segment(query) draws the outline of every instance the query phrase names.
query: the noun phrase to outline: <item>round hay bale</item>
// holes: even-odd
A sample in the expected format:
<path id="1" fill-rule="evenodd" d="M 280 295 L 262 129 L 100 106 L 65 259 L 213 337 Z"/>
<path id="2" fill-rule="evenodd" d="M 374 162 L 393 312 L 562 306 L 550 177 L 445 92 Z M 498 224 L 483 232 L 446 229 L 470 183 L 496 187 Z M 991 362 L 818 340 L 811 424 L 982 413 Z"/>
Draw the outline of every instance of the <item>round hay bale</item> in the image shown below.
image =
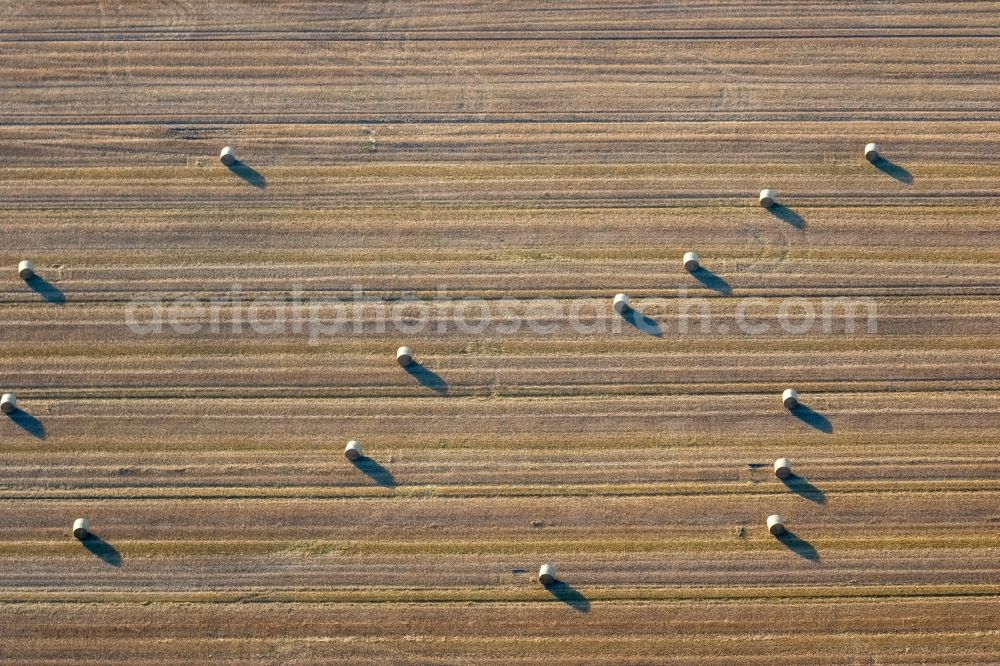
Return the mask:
<path id="1" fill-rule="evenodd" d="M 18 273 L 21 279 L 26 281 L 29 280 L 35 276 L 34 265 L 30 260 L 22 260 L 18 266 Z"/>
<path id="2" fill-rule="evenodd" d="M 874 162 L 880 159 L 880 155 L 879 148 L 878 144 L 874 143 L 868 143 L 864 149 L 864 157 L 870 162 Z"/>
<path id="3" fill-rule="evenodd" d="M 700 266 L 700 255 L 694 252 L 686 252 L 683 257 L 683 264 L 686 271 L 693 272 L 699 270 Z"/>
<path id="4" fill-rule="evenodd" d="M 624 293 L 619 293 L 613 297 L 613 308 L 618 314 L 622 314 L 630 309 L 630 297 Z"/>
<path id="5" fill-rule="evenodd" d="M 777 537 L 786 533 L 786 530 L 784 520 L 779 514 L 773 514 L 767 518 L 766 522 L 769 533 L 773 536 Z"/>
<path id="6" fill-rule="evenodd" d="M 786 458 L 780 458 L 774 461 L 773 467 L 775 475 L 778 478 L 784 480 L 791 478 L 792 474 L 792 469 L 790 460 Z"/>
<path id="7" fill-rule="evenodd" d="M 539 568 L 538 579 L 539 583 L 545 586 L 550 585 L 556 581 L 556 573 L 554 565 L 550 563 L 546 563 Z"/>
<path id="8" fill-rule="evenodd" d="M 363 455 L 363 446 L 361 442 L 354 440 L 348 442 L 345 448 L 344 454 L 347 459 L 351 461 L 359 460 Z"/>
<path id="9" fill-rule="evenodd" d="M 231 146 L 226 146 L 221 150 L 220 155 L 220 160 L 224 165 L 229 166 L 233 165 L 237 160 L 235 151 Z"/>
<path id="10" fill-rule="evenodd" d="M 79 540 L 86 540 L 90 535 L 90 521 L 86 518 L 79 518 L 74 521 L 72 529 L 73 536 Z"/>
<path id="11" fill-rule="evenodd" d="M 17 403 L 15 394 L 11 393 L 4 393 L 0 399 L 0 409 L 5 414 L 11 414 L 17 410 Z"/>
<path id="12" fill-rule="evenodd" d="M 790 410 L 796 408 L 799 404 L 799 394 L 797 390 L 793 388 L 787 388 L 782 394 L 782 402 L 785 407 Z"/>
<path id="13" fill-rule="evenodd" d="M 760 191 L 759 200 L 761 206 L 767 209 L 772 208 L 777 202 L 775 189 L 767 188 Z"/>
<path id="14" fill-rule="evenodd" d="M 410 366 L 413 362 L 413 353 L 411 348 L 407 346 L 398 347 L 396 359 L 399 364 L 404 367 Z"/>

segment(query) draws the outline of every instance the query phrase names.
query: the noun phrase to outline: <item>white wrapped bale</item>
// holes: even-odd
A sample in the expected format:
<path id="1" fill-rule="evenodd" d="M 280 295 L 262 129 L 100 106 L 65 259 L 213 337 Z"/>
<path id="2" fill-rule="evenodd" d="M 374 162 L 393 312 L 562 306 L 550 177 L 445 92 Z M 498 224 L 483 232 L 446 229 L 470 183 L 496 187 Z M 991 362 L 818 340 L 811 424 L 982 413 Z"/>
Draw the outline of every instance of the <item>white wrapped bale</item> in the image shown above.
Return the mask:
<path id="1" fill-rule="evenodd" d="M 796 408 L 799 404 L 799 394 L 797 390 L 793 388 L 787 388 L 782 395 L 782 402 L 785 407 L 790 410 Z"/>
<path id="2" fill-rule="evenodd" d="M 700 255 L 694 252 L 687 252 L 683 257 L 683 264 L 686 271 L 694 272 L 700 269 Z"/>
<path id="3" fill-rule="evenodd" d="M 879 146 L 875 143 L 868 143 L 864 149 L 864 155 L 866 159 L 870 162 L 875 162 L 880 159 L 880 155 Z"/>
<path id="4" fill-rule="evenodd" d="M 630 309 L 630 297 L 624 293 L 619 293 L 613 297 L 613 308 L 618 314 L 622 314 Z"/>
<path id="5" fill-rule="evenodd" d="M 775 189 L 767 188 L 760 191 L 759 202 L 762 207 L 769 209 L 773 207 L 777 202 Z"/>
<path id="6" fill-rule="evenodd" d="M 791 478 L 792 474 L 792 469 L 790 460 L 786 458 L 780 458 L 775 461 L 773 467 L 775 475 L 778 479 L 785 480 Z"/>
<path id="7" fill-rule="evenodd" d="M 86 518 L 77 518 L 73 524 L 73 536 L 79 540 L 86 540 L 90 535 L 90 521 Z"/>
<path id="8" fill-rule="evenodd" d="M 410 366 L 413 362 L 413 353 L 411 348 L 407 346 L 398 347 L 396 359 L 399 364 L 404 367 Z"/>
<path id="9" fill-rule="evenodd" d="M 777 537 L 786 533 L 785 523 L 783 518 L 777 514 L 773 514 L 767 518 L 766 522 L 769 533 L 773 536 Z"/>
<path id="10" fill-rule="evenodd" d="M 353 440 L 348 442 L 345 448 L 344 454 L 347 459 L 351 461 L 356 461 L 363 457 L 363 446 L 361 442 Z"/>
<path id="11" fill-rule="evenodd" d="M 550 563 L 546 563 L 541 566 L 539 570 L 538 579 L 539 583 L 545 586 L 553 584 L 556 580 L 556 573 L 554 565 Z"/>
<path id="12" fill-rule="evenodd" d="M 234 149 L 230 146 L 226 146 L 221 150 L 220 155 L 220 160 L 224 165 L 229 166 L 233 165 L 237 160 L 236 154 Z"/>
<path id="13" fill-rule="evenodd" d="M 34 265 L 30 260 L 22 260 L 18 266 L 18 273 L 20 278 L 25 281 L 29 280 L 35 276 Z"/>
<path id="14" fill-rule="evenodd" d="M 0 399 L 0 410 L 5 414 L 11 414 L 17 410 L 17 403 L 15 394 L 11 393 L 4 393 Z"/>

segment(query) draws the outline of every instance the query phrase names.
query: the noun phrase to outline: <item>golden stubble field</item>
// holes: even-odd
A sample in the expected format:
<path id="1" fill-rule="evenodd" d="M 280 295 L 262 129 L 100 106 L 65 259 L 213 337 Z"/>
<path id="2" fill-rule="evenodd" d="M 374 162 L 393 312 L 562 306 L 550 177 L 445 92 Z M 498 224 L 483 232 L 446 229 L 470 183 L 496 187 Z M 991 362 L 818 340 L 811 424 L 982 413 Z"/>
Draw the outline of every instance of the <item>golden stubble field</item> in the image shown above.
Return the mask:
<path id="1" fill-rule="evenodd" d="M 1000 54 L 999 3 L 545 3 L 291 2 L 270 5 L 180 2 L 2 3 L 0 20 L 0 389 L 16 391 L 22 411 L 0 420 L 0 661 L 7 663 L 556 663 L 801 664 L 1000 663 Z M 434 305 L 422 330 L 381 329 L 375 300 L 353 312 L 350 326 L 315 334 L 333 306 L 307 307 L 275 327 L 290 300 L 351 299 L 358 289 L 414 324 L 414 303 L 450 297 L 505 307 L 504 322 L 532 316 L 553 330 L 462 330 L 452 313 Z M 814 326 L 794 335 L 779 324 L 788 298 L 818 311 L 833 298 L 859 299 L 877 309 L 876 329 Z M 156 320 L 155 303 L 213 303 L 179 310 L 174 326 L 136 333 Z M 555 561 L 563 583 L 547 591 L 532 579 L 542 562 Z M 640 316 L 625 321 L 611 311 L 611 296 L 628 291 Z M 776 457 L 789 456 L 801 477 L 785 485 L 769 469 Z M 363 439 L 370 459 L 354 467 L 341 454 L 348 439 Z M 779 542 L 763 526 L 769 513 L 783 514 L 793 535 Z M 412 344 L 421 366 L 407 373 L 393 359 L 398 345 Z M 768 212 L 755 204 L 760 188 L 775 187 L 784 206 Z M 794 384 L 808 410 L 789 414 L 778 396 Z M 78 543 L 69 526 L 87 515 L 99 540 Z M 889 162 L 872 166 L 860 154 L 867 141 L 879 141 Z M 767 333 L 740 331 L 741 308 L 753 297 L 752 317 Z M 243 164 L 231 171 L 217 161 L 220 147 L 234 145 Z M 707 273 L 688 275 L 679 258 L 698 250 Z M 570 305 L 595 298 L 582 312 L 588 331 L 573 330 Z M 40 280 L 19 281 L 15 266 L 32 258 Z M 249 302 L 262 320 L 246 325 Z"/>

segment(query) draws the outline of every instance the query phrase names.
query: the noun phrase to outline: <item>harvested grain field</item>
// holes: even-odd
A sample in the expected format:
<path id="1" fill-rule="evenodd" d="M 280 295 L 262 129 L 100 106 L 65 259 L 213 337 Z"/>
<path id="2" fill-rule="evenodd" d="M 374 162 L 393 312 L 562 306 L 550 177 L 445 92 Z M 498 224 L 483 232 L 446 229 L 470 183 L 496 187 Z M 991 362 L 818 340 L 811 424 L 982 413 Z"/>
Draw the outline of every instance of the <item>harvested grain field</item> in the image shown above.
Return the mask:
<path id="1" fill-rule="evenodd" d="M 13 664 L 98 663 L 782 664 L 1000 664 L 1000 3 L 568 3 L 404 2 L 160 3 L 94 2 L 3 3 L 0 13 L 0 391 L 16 393 L 18 411 L 0 417 L 0 661 Z M 534 580 L 542 563 L 554 562 L 560 582 L 544 588 Z M 787 456 L 798 476 L 780 482 L 770 465 Z M 766 211 L 756 201 L 761 188 L 775 188 L 780 205 Z M 790 533 L 772 538 L 764 520 L 782 514 Z M 412 346 L 417 364 L 401 369 L 394 356 L 401 345 Z M 348 463 L 344 444 L 361 439 L 368 457 Z M 73 539 L 73 520 L 89 517 L 93 537 Z M 627 292 L 635 309 L 617 316 L 610 299 Z M 685 272 L 680 257 L 698 251 L 704 270 Z M 797 387 L 803 405 L 788 411 L 780 394 Z M 885 158 L 870 164 L 861 153 L 874 140 Z M 20 260 L 33 260 L 36 278 L 18 278 Z M 218 158 L 231 145 L 240 161 L 227 169 Z"/>

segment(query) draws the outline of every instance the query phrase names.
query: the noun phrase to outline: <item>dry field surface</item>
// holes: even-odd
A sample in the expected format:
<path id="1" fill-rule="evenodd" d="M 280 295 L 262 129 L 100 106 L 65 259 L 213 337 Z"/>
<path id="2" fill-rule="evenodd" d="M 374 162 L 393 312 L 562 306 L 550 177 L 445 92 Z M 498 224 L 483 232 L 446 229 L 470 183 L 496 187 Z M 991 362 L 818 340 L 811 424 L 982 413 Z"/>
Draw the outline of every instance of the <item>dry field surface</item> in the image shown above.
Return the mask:
<path id="1" fill-rule="evenodd" d="M 554 2 L 162 3 L 108 2 L 0 2 L 0 390 L 15 390 L 22 410 L 0 421 L 0 663 L 36 665 L 80 661 L 133 663 L 822 664 L 1000 664 L 1000 3 L 904 2 L 558 3 Z M 423 332 L 378 331 L 377 303 L 363 305 L 351 325 L 311 341 L 313 321 L 299 311 L 279 331 L 233 330 L 244 305 L 218 304 L 216 330 L 135 332 L 156 312 L 136 299 L 222 299 L 236 284 L 244 299 L 351 298 L 356 285 L 390 307 L 439 294 L 509 305 L 505 322 L 530 313 L 555 331 L 462 331 L 453 315 L 435 308 Z M 876 328 L 816 325 L 796 335 L 779 325 L 785 298 L 818 309 L 838 296 L 877 307 Z M 580 296 L 600 299 L 585 315 L 592 331 L 573 331 L 567 306 Z M 630 293 L 645 322 L 614 317 L 609 299 L 619 290 Z M 753 319 L 770 327 L 757 336 L 739 330 L 740 306 L 753 296 Z M 780 456 L 790 457 L 801 477 L 784 484 L 768 468 Z M 533 579 L 543 562 L 554 561 L 563 582 L 546 590 Z M 363 440 L 370 458 L 355 467 L 341 455 L 347 439 Z M 407 373 L 393 359 L 399 344 L 412 344 L 421 365 Z M 792 414 L 781 406 L 780 390 L 797 385 L 807 406 Z M 784 515 L 793 534 L 775 540 L 763 525 L 771 512 Z M 97 538 L 79 543 L 69 528 L 80 515 L 90 517 Z M 775 187 L 784 206 L 768 211 L 755 204 L 761 187 Z M 888 161 L 870 165 L 860 154 L 866 141 L 879 141 Z M 698 250 L 708 271 L 686 274 L 679 257 Z M 221 146 L 234 145 L 244 162 L 229 170 L 217 158 Z M 39 278 L 25 284 L 14 266 L 33 258 Z M 179 314 L 182 325 L 209 321 L 192 306 Z M 279 305 L 258 308 L 275 323 Z"/>

